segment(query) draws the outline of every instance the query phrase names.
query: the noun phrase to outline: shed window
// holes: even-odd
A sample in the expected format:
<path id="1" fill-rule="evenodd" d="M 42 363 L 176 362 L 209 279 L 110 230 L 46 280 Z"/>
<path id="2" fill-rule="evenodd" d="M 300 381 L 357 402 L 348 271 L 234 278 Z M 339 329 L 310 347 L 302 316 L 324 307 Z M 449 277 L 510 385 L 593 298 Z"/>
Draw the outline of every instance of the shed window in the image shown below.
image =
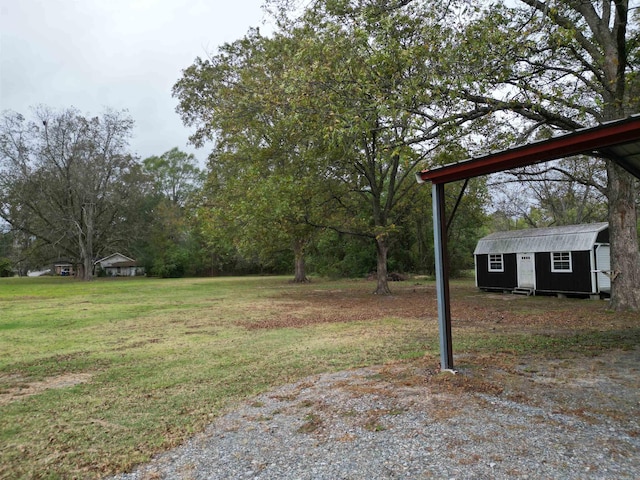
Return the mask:
<path id="1" fill-rule="evenodd" d="M 551 252 L 552 260 L 552 272 L 567 273 L 572 273 L 572 267 L 571 252 Z"/>
<path id="2" fill-rule="evenodd" d="M 489 272 L 504 272 L 504 268 L 503 255 L 501 254 L 489 254 L 489 269 L 488 267 Z"/>

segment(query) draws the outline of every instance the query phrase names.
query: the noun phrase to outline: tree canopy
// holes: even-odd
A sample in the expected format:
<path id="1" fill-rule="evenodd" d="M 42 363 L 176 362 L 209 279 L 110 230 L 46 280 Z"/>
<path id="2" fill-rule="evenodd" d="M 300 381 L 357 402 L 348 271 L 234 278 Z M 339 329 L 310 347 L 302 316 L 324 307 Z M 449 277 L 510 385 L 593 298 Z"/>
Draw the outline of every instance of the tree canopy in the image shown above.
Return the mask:
<path id="1" fill-rule="evenodd" d="M 254 31 L 241 40 L 222 47 L 219 54 L 207 60 L 197 59 L 173 88 L 180 102 L 178 109 L 187 125 L 196 126 L 193 142 L 215 139 L 217 143 L 209 164 L 228 189 L 232 178 L 244 178 L 246 188 L 257 179 L 261 187 L 243 189 L 242 199 L 224 205 L 260 204 L 254 193 L 278 206 L 287 204 L 289 221 L 294 218 L 296 244 L 304 243 L 301 236 L 309 236 L 308 226 L 369 238 L 375 243 L 378 257 L 376 293 L 387 294 L 387 254 L 394 235 L 411 210 L 417 186 L 413 174 L 418 165 L 464 131 L 465 123 L 488 112 L 464 100 L 453 102 L 441 93 L 441 86 L 447 80 L 432 67 L 447 35 L 431 11 L 420 8 L 387 9 L 375 2 L 330 2 L 314 4 L 305 14 L 268 39 Z M 257 221 L 282 227 L 285 222 L 257 214 L 244 217 L 243 226 Z M 253 242 L 264 242 L 270 235 L 251 236 Z M 297 185 L 297 200 L 290 196 L 292 182 Z"/>
<path id="2" fill-rule="evenodd" d="M 149 274 L 164 277 L 178 277 L 202 271 L 202 258 L 201 245 L 191 220 L 191 212 L 203 183 L 203 174 L 193 154 L 188 154 L 175 147 L 161 155 L 148 157 L 142 161 L 142 169 L 148 180 L 150 186 L 145 203 L 147 212 L 142 221 L 145 226 L 145 234 L 137 247 Z"/>

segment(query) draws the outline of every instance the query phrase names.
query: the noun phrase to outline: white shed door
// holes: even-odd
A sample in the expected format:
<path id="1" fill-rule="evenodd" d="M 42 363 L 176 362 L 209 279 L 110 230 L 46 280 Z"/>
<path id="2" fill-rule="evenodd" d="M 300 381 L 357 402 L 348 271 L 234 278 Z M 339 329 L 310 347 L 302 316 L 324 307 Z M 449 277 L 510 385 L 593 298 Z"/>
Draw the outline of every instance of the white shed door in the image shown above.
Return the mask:
<path id="1" fill-rule="evenodd" d="M 596 259 L 597 281 L 599 291 L 610 292 L 611 288 L 611 281 L 610 277 L 601 271 L 608 271 L 611 269 L 610 262 L 610 249 L 609 245 L 597 245 L 596 250 Z"/>
<path id="2" fill-rule="evenodd" d="M 534 253 L 520 253 L 518 256 L 518 287 L 529 288 L 535 289 L 535 276 Z"/>

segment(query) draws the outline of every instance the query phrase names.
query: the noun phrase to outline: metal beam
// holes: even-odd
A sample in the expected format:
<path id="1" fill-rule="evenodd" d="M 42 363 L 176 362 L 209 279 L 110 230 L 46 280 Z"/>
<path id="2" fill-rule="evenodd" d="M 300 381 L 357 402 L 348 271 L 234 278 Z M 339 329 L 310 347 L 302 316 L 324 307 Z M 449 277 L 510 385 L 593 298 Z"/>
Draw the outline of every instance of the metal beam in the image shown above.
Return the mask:
<path id="1" fill-rule="evenodd" d="M 453 359 L 450 306 L 449 281 L 449 268 L 447 250 L 447 234 L 446 229 L 444 184 L 434 184 L 432 186 L 432 196 L 434 227 L 434 240 L 437 299 L 441 365 L 441 370 L 453 371 Z"/>
<path id="2" fill-rule="evenodd" d="M 461 189 L 454 207 L 446 224 L 446 231 L 448 235 L 448 233 L 458 208 L 464 195 L 467 186 L 469 182 L 469 179 L 465 179 L 465 181 Z"/>
<path id="3" fill-rule="evenodd" d="M 600 155 L 607 155 L 635 175 L 640 173 L 638 156 L 615 155 L 611 151 L 627 144 L 635 153 L 640 143 L 640 114 L 623 120 L 606 123 L 595 127 L 579 130 L 557 137 L 474 158 L 457 163 L 422 171 L 416 174 L 419 182 L 446 183 L 526 166 L 552 160 L 581 154 Z"/>

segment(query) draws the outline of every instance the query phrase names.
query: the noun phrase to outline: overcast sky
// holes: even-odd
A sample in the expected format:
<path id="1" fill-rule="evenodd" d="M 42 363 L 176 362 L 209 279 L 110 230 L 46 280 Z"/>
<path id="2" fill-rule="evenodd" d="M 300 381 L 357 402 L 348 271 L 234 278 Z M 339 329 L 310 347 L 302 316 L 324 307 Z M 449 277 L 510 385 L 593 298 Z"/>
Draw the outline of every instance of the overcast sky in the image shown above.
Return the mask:
<path id="1" fill-rule="evenodd" d="M 161 154 L 175 146 L 194 155 L 202 162 L 206 161 L 207 149 L 196 150 L 187 144 L 190 130 L 185 128 L 175 111 L 176 101 L 171 95 L 172 86 L 196 57 L 214 53 L 219 45 L 241 38 L 252 26 L 268 31 L 260 0 L 0 0 L 0 110 L 14 110 L 30 117 L 30 107 L 41 104 L 57 108 L 76 107 L 85 114 L 97 115 L 106 108 L 127 109 L 136 123 L 131 150 L 142 158 Z"/>

